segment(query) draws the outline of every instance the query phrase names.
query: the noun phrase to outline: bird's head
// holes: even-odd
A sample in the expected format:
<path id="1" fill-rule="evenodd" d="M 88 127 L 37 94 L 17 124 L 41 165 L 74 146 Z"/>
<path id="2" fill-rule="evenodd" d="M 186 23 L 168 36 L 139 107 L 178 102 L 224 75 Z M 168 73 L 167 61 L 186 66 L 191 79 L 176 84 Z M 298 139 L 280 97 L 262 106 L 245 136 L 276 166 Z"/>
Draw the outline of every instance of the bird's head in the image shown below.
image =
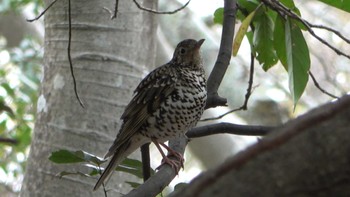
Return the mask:
<path id="1" fill-rule="evenodd" d="M 177 66 L 185 67 L 189 67 L 195 69 L 202 69 L 202 59 L 200 53 L 200 48 L 204 41 L 204 39 L 202 39 L 198 41 L 191 39 L 187 39 L 182 41 L 178 44 L 176 48 L 173 56 L 173 60 Z"/>

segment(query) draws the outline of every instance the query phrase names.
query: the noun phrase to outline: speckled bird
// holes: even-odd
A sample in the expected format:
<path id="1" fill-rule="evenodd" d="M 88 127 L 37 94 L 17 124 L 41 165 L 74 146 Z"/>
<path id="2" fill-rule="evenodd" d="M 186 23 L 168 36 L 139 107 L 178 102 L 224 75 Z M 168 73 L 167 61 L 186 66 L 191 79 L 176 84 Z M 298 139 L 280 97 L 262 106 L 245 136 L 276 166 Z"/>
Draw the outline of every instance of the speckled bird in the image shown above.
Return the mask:
<path id="1" fill-rule="evenodd" d="M 163 158 L 162 163 L 167 163 L 177 170 L 183 165 L 183 156 L 163 143 L 175 137 L 182 136 L 190 129 L 196 125 L 202 114 L 206 103 L 207 96 L 205 74 L 200 53 L 200 48 L 204 41 L 204 38 L 198 41 L 191 39 L 186 39 L 178 44 L 170 62 L 157 68 L 147 75 L 140 83 L 134 92 L 133 98 L 126 108 L 121 117 L 123 123 L 119 132 L 114 142 L 104 157 L 107 158 L 112 157 L 95 186 L 94 190 L 98 189 L 102 183 L 106 182 L 119 164 L 129 155 L 145 143 L 153 142 L 160 152 Z M 160 146 L 162 146 L 171 154 L 177 157 L 182 162 L 178 162 L 167 157 L 162 150 Z"/>

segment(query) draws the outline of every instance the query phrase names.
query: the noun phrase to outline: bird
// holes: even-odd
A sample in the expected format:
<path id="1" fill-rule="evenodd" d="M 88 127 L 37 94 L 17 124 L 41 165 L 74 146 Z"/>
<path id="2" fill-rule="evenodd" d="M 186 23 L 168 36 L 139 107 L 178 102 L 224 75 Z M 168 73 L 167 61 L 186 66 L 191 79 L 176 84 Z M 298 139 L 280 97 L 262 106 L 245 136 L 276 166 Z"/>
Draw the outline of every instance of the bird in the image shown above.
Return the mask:
<path id="1" fill-rule="evenodd" d="M 95 191 L 109 180 L 116 167 L 129 155 L 145 143 L 153 142 L 163 157 L 162 164 L 167 163 L 178 171 L 183 165 L 183 158 L 181 154 L 173 150 L 165 144 L 166 141 L 178 137 L 184 136 L 187 131 L 195 126 L 201 117 L 205 107 L 207 98 L 206 81 L 200 49 L 205 39 L 196 40 L 192 39 L 188 39 L 181 41 L 176 47 L 172 59 L 167 63 L 157 68 L 148 74 L 138 85 L 130 102 L 126 107 L 121 117 L 122 123 L 121 127 L 112 145 L 104 156 L 105 159 L 111 159 L 101 175 L 94 188 Z M 171 159 L 166 156 L 160 146 L 165 148 L 169 154 L 174 156 L 180 160 L 180 162 Z"/>

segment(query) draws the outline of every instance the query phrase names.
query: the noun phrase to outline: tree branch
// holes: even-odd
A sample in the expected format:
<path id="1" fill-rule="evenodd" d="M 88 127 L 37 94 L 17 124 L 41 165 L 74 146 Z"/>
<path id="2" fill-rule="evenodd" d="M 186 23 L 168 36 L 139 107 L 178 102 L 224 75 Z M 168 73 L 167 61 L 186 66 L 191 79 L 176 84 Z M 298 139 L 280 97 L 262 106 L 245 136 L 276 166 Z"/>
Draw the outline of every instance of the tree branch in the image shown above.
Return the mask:
<path id="1" fill-rule="evenodd" d="M 177 174 L 174 170 L 170 165 L 162 165 L 157 173 L 151 177 L 144 183 L 124 196 L 125 197 L 144 197 L 155 196 L 161 192 L 174 178 Z M 169 141 L 169 147 L 170 147 L 177 152 L 183 155 L 188 139 L 184 137 L 175 140 Z M 175 157 L 170 157 L 171 159 L 175 160 L 179 159 Z"/>
<path id="2" fill-rule="evenodd" d="M 0 137 L 0 143 L 6 143 L 14 145 L 18 144 L 18 140 L 9 138 L 4 138 Z"/>
<path id="3" fill-rule="evenodd" d="M 313 110 L 308 113 L 290 121 L 274 133 L 274 135 L 269 135 L 269 137 L 264 138 L 258 143 L 249 147 L 244 151 L 240 152 L 228 160 L 223 164 L 217 168 L 206 172 L 191 182 L 190 186 L 184 188 L 180 191 L 171 196 L 179 196 L 183 197 L 190 196 L 201 196 L 204 189 L 210 187 L 211 184 L 234 170 L 239 170 L 243 166 L 261 154 L 278 148 L 282 145 L 304 132 L 308 132 L 312 128 L 325 122 L 333 118 L 340 113 L 344 116 L 344 112 L 350 108 L 350 95 L 345 95 L 336 102 L 330 103 Z"/>
<path id="4" fill-rule="evenodd" d="M 267 134 L 277 127 L 260 126 L 242 125 L 241 125 L 229 123 L 216 123 L 218 124 L 204 125 L 206 126 L 197 127 L 192 129 L 186 133 L 186 136 L 190 138 L 195 138 L 202 137 L 210 135 L 219 134 L 231 134 L 249 136 L 262 136 Z"/>
<path id="5" fill-rule="evenodd" d="M 219 96 L 217 91 L 221 83 L 224 76 L 229 65 L 232 54 L 232 46 L 234 34 L 235 26 L 235 18 L 237 10 L 236 0 L 225 0 L 224 7 L 224 16 L 223 23 L 222 36 L 218 55 L 217 60 L 211 73 L 209 76 L 207 86 L 208 93 L 208 97 L 206 105 L 206 109 L 209 108 L 219 106 L 225 106 L 227 101 L 226 99 Z"/>

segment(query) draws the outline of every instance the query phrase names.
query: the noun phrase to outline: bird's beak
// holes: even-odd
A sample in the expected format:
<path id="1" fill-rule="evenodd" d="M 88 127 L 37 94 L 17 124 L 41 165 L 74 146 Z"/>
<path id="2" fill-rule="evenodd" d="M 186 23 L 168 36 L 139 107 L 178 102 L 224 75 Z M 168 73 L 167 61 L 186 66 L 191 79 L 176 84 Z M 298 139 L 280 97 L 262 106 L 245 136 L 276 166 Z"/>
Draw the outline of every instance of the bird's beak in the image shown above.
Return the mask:
<path id="1" fill-rule="evenodd" d="M 197 49 L 199 49 L 205 40 L 206 39 L 199 39 L 201 40 L 197 41 L 196 48 Z"/>

